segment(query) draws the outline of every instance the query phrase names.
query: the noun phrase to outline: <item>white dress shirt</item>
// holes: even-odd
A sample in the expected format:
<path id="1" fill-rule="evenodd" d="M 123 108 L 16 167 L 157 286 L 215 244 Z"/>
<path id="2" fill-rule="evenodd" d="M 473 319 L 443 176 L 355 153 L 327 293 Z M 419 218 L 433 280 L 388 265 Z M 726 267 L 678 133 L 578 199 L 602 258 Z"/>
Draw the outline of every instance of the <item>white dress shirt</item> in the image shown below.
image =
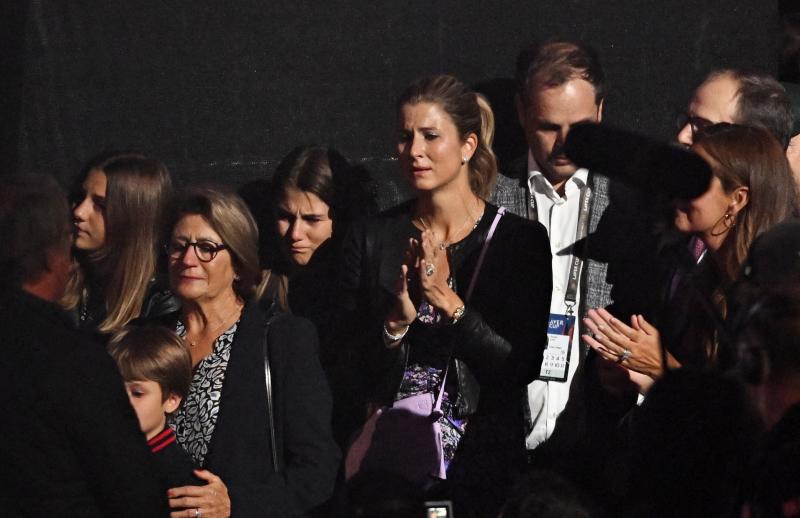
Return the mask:
<path id="1" fill-rule="evenodd" d="M 535 199 L 538 221 L 545 226 L 549 235 L 552 257 L 553 289 L 550 308 L 550 313 L 564 315 L 567 310 L 565 298 L 572 257 L 572 247 L 575 241 L 580 209 L 579 204 L 582 186 L 586 185 L 588 180 L 588 170 L 581 168 L 566 182 L 563 197 L 554 190 L 552 185 L 541 172 L 529 152 L 528 163 L 528 186 Z M 526 447 L 531 450 L 545 441 L 552 434 L 557 418 L 564 409 L 568 399 L 570 386 L 578 364 L 580 332 L 580 319 L 577 311 L 581 300 L 579 289 L 573 311 L 576 316 L 575 328 L 570 343 L 569 365 L 566 382 L 536 380 L 528 385 L 528 397 L 533 427 L 526 439 Z"/>

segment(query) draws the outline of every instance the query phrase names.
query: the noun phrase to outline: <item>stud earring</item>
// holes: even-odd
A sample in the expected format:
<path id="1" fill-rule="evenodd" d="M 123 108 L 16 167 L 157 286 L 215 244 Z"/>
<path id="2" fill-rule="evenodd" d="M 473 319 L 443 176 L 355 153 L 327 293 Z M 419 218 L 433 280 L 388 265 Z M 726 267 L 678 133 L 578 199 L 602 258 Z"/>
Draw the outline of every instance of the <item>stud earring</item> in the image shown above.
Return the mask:
<path id="1" fill-rule="evenodd" d="M 462 159 L 461 163 L 462 165 L 466 163 L 467 161 L 467 157 L 464 155 L 462 155 Z"/>

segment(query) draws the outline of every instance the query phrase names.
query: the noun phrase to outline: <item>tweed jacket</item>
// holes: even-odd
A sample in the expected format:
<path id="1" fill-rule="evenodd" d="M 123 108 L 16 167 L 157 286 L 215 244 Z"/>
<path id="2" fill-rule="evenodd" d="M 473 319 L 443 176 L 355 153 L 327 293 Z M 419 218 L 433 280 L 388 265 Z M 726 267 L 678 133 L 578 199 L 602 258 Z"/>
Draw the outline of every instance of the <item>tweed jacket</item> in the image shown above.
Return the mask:
<path id="1" fill-rule="evenodd" d="M 646 203 L 639 191 L 599 173 L 589 172 L 589 185 L 591 196 L 589 231 L 585 240 L 577 245 L 576 250 L 584 259 L 581 277 L 579 314 L 583 317 L 590 308 L 607 307 L 613 313 L 626 321 L 631 313 L 650 313 L 658 292 L 651 269 L 655 263 L 655 240 L 650 231 L 650 220 L 642 215 L 647 214 Z M 527 154 L 511 163 L 507 174 L 499 174 L 490 201 L 528 219 L 535 219 L 529 202 L 530 194 L 527 179 Z M 587 347 L 581 341 L 582 357 L 588 352 Z"/>
<path id="2" fill-rule="evenodd" d="M 643 314 L 651 318 L 660 294 L 657 255 L 657 237 L 653 232 L 652 210 L 644 193 L 625 184 L 616 178 L 590 171 L 588 180 L 591 196 L 589 232 L 584 242 L 577 245 L 576 250 L 584 259 L 581 276 L 579 313 L 582 317 L 590 308 L 605 307 L 624 322 L 632 313 Z M 566 407 L 558 418 L 553 435 L 529 455 L 530 468 L 555 471 L 580 486 L 592 489 L 594 496 L 600 500 L 608 497 L 596 488 L 607 480 L 612 468 L 596 468 L 617 465 L 609 453 L 611 441 L 617 440 L 617 429 L 621 418 L 635 401 L 628 397 L 620 399 L 605 392 L 593 365 L 598 359 L 581 339 L 578 370 L 574 377 Z M 527 155 L 512 163 L 506 175 L 500 177 L 492 199 L 525 217 L 531 217 L 528 210 Z"/>

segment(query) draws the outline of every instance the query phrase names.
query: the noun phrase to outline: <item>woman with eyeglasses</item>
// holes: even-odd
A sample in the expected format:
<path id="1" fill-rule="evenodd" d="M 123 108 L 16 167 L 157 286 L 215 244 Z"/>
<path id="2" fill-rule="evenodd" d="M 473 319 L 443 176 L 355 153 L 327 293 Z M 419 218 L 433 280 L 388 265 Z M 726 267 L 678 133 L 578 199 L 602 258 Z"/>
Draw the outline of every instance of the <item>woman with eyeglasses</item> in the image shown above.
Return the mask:
<path id="1" fill-rule="evenodd" d="M 310 321 L 264 309 L 253 299 L 261 276 L 257 251 L 258 233 L 254 220 L 243 201 L 235 194 L 208 188 L 190 190 L 177 205 L 167 249 L 170 285 L 182 304 L 180 311 L 161 321 L 172 326 L 188 345 L 194 367 L 190 392 L 169 420 L 181 445 L 203 469 L 196 472 L 198 485 L 170 489 L 169 497 L 174 516 L 201 517 L 300 516 L 327 500 L 332 491 L 340 454 L 330 431 L 331 397 L 317 354 L 317 335 Z"/>
<path id="2" fill-rule="evenodd" d="M 73 313 L 78 327 L 97 333 L 101 339 L 123 327 L 137 317 L 151 317 L 173 311 L 177 308 L 177 303 L 167 289 L 165 280 L 161 278 L 158 263 L 160 255 L 159 245 L 162 241 L 163 218 L 172 193 L 170 174 L 164 165 L 157 160 L 137 153 L 114 153 L 101 156 L 90 163 L 80 181 L 73 207 L 75 265 L 62 304 Z"/>

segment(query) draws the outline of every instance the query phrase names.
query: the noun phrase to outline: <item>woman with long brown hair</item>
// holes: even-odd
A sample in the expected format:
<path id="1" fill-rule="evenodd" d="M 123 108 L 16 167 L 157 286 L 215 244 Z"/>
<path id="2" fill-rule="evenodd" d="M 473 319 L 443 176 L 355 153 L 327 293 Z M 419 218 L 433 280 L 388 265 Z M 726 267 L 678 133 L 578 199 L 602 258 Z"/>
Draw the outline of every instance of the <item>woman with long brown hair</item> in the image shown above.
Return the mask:
<path id="1" fill-rule="evenodd" d="M 136 317 L 162 314 L 176 309 L 174 300 L 166 290 L 165 283 L 158 282 L 160 249 L 165 211 L 171 196 L 171 179 L 168 169 L 158 160 L 136 153 L 114 153 L 99 157 L 87 166 L 74 201 L 73 213 L 76 265 L 62 304 L 75 315 L 79 327 L 105 335 L 119 330 Z"/>
<path id="2" fill-rule="evenodd" d="M 709 189 L 697 199 L 676 203 L 675 225 L 679 231 L 697 236 L 706 245 L 706 253 L 695 269 L 684 278 L 658 330 L 640 315 L 632 315 L 630 327 L 603 309 L 591 310 L 585 322 L 594 336 L 584 335 L 584 341 L 606 360 L 615 362 L 633 373 L 631 378 L 643 391 L 668 368 L 676 368 L 684 364 L 699 366 L 712 366 L 725 359 L 726 351 L 720 349 L 719 331 L 728 309 L 727 292 L 739 275 L 751 244 L 758 235 L 795 213 L 798 201 L 797 190 L 782 147 L 767 131 L 757 128 L 723 123 L 708 127 L 696 137 L 692 149 L 710 165 L 713 173 Z"/>

